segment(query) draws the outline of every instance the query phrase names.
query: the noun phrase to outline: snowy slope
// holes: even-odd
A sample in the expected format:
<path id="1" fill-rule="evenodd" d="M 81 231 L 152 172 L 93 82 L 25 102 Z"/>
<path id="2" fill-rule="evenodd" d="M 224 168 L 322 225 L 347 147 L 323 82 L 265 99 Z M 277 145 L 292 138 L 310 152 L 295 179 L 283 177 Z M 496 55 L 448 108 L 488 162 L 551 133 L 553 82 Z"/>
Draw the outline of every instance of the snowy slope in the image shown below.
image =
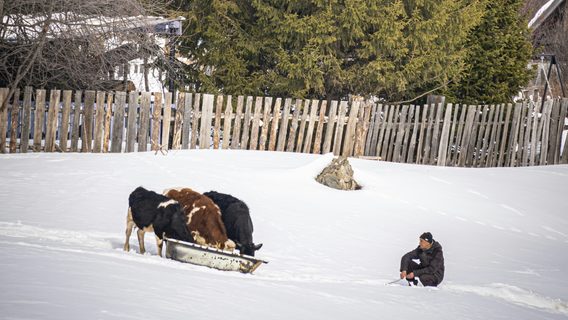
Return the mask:
<path id="1" fill-rule="evenodd" d="M 568 315 L 568 278 L 565 271 L 568 260 L 568 202 L 564 199 L 568 188 L 568 166 L 477 169 L 431 167 L 350 159 L 363 191 L 341 192 L 318 184 L 312 178 L 331 160 L 331 155 L 244 151 L 194 150 L 171 152 L 166 156 L 149 153 L 115 154 L 28 154 L 0 155 L 0 284 L 0 319 L 178 319 L 182 317 L 189 319 L 369 319 L 566 319 Z M 122 252 L 128 194 L 139 185 L 160 192 L 167 187 L 188 186 L 202 192 L 213 190 L 233 194 L 249 204 L 255 228 L 254 241 L 265 245 L 256 255 L 269 261 L 252 275 L 218 271 L 159 258 L 152 237 L 147 237 L 146 245 L 150 254 L 140 256 L 134 235 L 130 242 L 133 252 Z M 417 246 L 419 234 L 429 230 L 445 249 L 446 278 L 438 289 L 385 286 L 387 282 L 397 279 L 400 256 Z"/>

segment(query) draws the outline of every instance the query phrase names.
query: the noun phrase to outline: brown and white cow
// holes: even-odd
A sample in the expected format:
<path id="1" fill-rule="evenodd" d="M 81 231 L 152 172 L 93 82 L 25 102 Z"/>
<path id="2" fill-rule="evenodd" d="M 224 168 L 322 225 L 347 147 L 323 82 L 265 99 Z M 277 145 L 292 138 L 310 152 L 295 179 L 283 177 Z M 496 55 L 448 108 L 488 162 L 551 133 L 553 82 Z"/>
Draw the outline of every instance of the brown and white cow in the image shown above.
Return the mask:
<path id="1" fill-rule="evenodd" d="M 178 201 L 186 216 L 187 222 L 187 228 L 193 236 L 196 243 L 213 247 L 225 250 L 233 251 L 236 246 L 234 242 L 228 238 L 224 224 L 221 217 L 221 212 L 218 206 L 209 198 L 189 188 L 179 188 L 175 189 L 166 189 L 163 194 L 169 198 Z"/>

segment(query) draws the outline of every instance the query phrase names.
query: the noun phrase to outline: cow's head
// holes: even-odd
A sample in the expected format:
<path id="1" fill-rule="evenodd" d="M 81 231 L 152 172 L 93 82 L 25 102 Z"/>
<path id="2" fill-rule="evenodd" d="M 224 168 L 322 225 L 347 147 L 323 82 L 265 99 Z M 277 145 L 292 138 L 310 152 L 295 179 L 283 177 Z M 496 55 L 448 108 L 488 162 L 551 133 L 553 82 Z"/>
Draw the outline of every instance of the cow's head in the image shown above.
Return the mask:
<path id="1" fill-rule="evenodd" d="M 254 257 L 255 253 L 255 251 L 259 250 L 262 247 L 263 243 L 255 245 L 253 242 L 249 243 L 243 244 L 236 242 L 236 247 L 239 251 L 242 254 L 252 256 Z"/>

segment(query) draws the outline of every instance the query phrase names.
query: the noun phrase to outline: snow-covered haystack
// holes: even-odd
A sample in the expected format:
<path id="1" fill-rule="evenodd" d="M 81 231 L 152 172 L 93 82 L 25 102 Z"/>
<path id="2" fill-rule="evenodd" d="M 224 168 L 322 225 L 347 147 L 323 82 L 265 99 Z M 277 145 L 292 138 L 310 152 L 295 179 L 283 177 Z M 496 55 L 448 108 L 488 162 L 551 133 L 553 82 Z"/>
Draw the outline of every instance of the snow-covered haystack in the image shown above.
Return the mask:
<path id="1" fill-rule="evenodd" d="M 327 186 L 335 189 L 344 190 L 358 190 L 362 187 L 354 180 L 353 175 L 353 170 L 346 157 L 339 157 L 334 159 L 333 159 L 331 163 L 316 177 L 316 181 Z"/>

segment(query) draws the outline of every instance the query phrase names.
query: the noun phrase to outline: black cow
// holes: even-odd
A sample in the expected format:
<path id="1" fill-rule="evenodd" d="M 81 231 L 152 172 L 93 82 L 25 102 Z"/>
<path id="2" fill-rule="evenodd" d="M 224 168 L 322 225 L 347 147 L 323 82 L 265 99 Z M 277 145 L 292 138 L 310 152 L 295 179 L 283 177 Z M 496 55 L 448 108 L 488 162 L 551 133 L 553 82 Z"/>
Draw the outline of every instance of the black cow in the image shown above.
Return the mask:
<path id="1" fill-rule="evenodd" d="M 211 199 L 220 208 L 223 222 L 225 226 L 228 238 L 234 241 L 241 254 L 244 254 L 254 256 L 256 250 L 259 250 L 262 246 L 262 244 L 255 245 L 253 242 L 252 232 L 253 234 L 253 225 L 247 205 L 242 201 L 228 194 L 219 193 L 215 191 L 211 191 L 203 194 Z"/>
<path id="2" fill-rule="evenodd" d="M 129 239 L 134 226 L 139 227 L 137 232 L 141 255 L 145 252 L 144 239 L 144 233 L 153 231 L 156 237 L 158 253 L 161 257 L 163 241 L 162 241 L 164 233 L 167 237 L 184 241 L 193 242 L 193 238 L 186 227 L 186 219 L 182 209 L 177 201 L 173 200 L 155 192 L 147 190 L 142 187 L 138 187 L 130 194 L 126 228 L 126 240 L 124 246 L 124 251 L 129 251 Z"/>

